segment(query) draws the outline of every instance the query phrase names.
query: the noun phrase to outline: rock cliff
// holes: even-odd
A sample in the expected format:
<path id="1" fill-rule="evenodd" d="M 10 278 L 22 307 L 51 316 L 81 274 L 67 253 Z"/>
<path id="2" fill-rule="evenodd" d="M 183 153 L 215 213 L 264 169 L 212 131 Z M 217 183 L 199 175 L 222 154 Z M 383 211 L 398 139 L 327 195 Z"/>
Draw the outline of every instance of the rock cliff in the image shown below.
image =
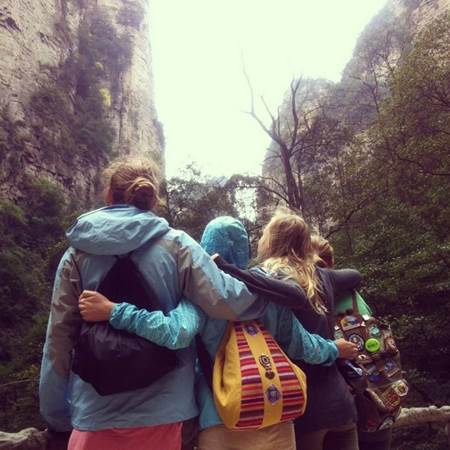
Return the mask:
<path id="1" fill-rule="evenodd" d="M 56 182 L 69 197 L 78 199 L 81 207 L 92 204 L 98 191 L 99 172 L 114 157 L 128 154 L 153 155 L 163 164 L 163 136 L 153 103 L 153 86 L 149 37 L 149 2 L 145 0 L 18 0 L 4 0 L 0 7 L 0 197 L 15 200 L 23 196 L 31 179 L 38 177 Z"/>
<path id="2" fill-rule="evenodd" d="M 344 69 L 341 80 L 337 83 L 328 82 L 324 89 L 324 80 L 305 80 L 297 92 L 298 113 L 304 123 L 307 117 L 311 120 L 318 111 L 326 112 L 326 117 L 349 129 L 355 134 L 364 133 L 373 121 L 377 113 L 378 104 L 385 96 L 387 92 L 386 81 L 408 52 L 417 34 L 433 20 L 450 9 L 450 0 L 389 0 L 381 11 L 370 21 L 361 34 L 356 44 L 352 57 Z M 282 165 L 279 157 L 272 157 L 278 153 L 278 144 L 273 140 L 267 151 L 262 173 L 263 175 L 285 184 Z M 281 126 L 282 134 L 292 127 L 292 121 L 290 92 L 288 92 L 280 108 Z M 305 165 L 302 161 L 301 172 L 312 175 L 315 169 L 311 158 Z M 306 133 L 303 128 L 300 133 Z"/>

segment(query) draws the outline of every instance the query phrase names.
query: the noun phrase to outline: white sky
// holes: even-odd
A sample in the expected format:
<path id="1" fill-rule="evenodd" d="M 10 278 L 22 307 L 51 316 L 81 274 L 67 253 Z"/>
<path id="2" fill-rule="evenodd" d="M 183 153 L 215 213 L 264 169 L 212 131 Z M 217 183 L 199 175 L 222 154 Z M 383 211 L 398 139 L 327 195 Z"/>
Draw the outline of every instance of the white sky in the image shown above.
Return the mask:
<path id="1" fill-rule="evenodd" d="M 273 109 L 280 103 L 292 77 L 301 76 L 339 81 L 343 69 L 350 58 L 358 36 L 368 22 L 385 4 L 386 0 L 151 0 L 151 36 L 156 106 L 159 118 L 163 122 L 166 139 L 166 171 L 168 177 L 174 176 L 189 162 L 196 161 L 205 173 L 216 176 L 237 173 L 260 173 L 262 162 L 269 140 L 253 119 L 245 113 L 249 108 L 249 92 L 242 70 L 242 57 L 257 96 L 262 95 Z"/>

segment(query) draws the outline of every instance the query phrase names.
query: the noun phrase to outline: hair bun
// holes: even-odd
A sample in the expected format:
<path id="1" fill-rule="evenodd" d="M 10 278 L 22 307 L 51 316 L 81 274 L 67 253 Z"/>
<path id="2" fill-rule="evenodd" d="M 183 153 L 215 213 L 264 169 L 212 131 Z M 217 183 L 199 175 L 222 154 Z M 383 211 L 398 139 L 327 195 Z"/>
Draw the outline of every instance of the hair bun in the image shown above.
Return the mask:
<path id="1" fill-rule="evenodd" d="M 154 203 L 155 190 L 155 186 L 149 179 L 142 177 L 138 177 L 132 181 L 128 187 L 125 192 L 125 198 L 126 202 L 135 206 L 141 209 L 152 209 L 148 207 Z"/>

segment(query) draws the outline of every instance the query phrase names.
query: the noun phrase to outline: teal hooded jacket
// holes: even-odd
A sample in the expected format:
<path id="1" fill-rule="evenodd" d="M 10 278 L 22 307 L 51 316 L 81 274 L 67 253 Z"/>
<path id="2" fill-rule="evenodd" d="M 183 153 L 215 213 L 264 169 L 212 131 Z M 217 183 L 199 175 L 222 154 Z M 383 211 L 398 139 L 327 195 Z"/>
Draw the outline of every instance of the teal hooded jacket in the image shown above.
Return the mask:
<path id="1" fill-rule="evenodd" d="M 131 257 L 165 306 L 163 313 L 170 316 L 183 297 L 188 298 L 197 316 L 205 316 L 194 305 L 198 305 L 211 317 L 234 320 L 243 313 L 260 314 L 265 306 L 263 301 L 255 302 L 256 298 L 244 284 L 219 270 L 205 251 L 186 233 L 170 228 L 166 221 L 150 212 L 127 205 L 115 205 L 84 214 L 77 219 L 67 232 L 70 247 L 62 257 L 56 274 L 41 368 L 39 392 L 41 414 L 54 431 L 81 430 L 95 430 L 165 424 L 186 420 L 198 414 L 194 393 L 194 371 L 195 351 L 184 325 L 175 327 L 185 345 L 178 345 L 179 366 L 163 378 L 146 388 L 101 397 L 91 385 L 83 381 L 71 371 L 72 353 L 82 322 L 78 307 L 78 299 L 83 289 L 95 290 L 114 263 L 116 255 L 123 255 L 132 252 Z M 119 306 L 111 323 L 115 324 L 120 316 L 129 317 L 129 307 Z M 138 321 L 140 330 L 143 325 Z"/>
<path id="2" fill-rule="evenodd" d="M 174 349 L 189 348 L 198 333 L 213 361 L 227 327 L 227 320 L 214 319 L 207 316 L 204 312 L 189 301 L 183 300 L 178 307 L 167 314 L 159 311 L 152 312 L 141 310 L 125 302 L 115 305 L 110 320 L 111 326 L 129 331 L 161 345 Z M 240 315 L 241 320 L 261 317 L 265 326 L 292 359 L 301 359 L 311 364 L 332 364 L 339 355 L 335 342 L 307 332 L 289 309 L 270 303 L 262 312 L 254 308 L 243 310 Z M 246 269 L 249 259 L 249 242 L 247 233 L 241 222 L 234 218 L 225 216 L 214 219 L 206 227 L 200 243 L 209 254 L 219 253 L 226 261 Z M 222 423 L 214 404 L 212 393 L 201 371 L 199 371 L 196 386 L 196 395 L 200 411 L 200 428 L 202 429 Z"/>

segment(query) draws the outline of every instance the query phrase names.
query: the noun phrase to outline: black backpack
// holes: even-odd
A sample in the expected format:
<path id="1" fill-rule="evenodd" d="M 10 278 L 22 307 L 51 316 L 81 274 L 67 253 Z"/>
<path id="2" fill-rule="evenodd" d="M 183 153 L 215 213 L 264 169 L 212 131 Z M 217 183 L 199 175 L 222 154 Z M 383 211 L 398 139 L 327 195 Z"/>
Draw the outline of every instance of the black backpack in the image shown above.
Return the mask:
<path id="1" fill-rule="evenodd" d="M 74 350 L 72 370 L 86 382 L 90 383 L 100 395 L 108 395 L 147 387 L 175 368 L 179 363 L 175 352 L 155 344 L 134 334 L 115 329 L 107 322 L 83 323 L 81 328 L 80 335 Z M 100 284 L 97 290 L 114 302 L 120 302 L 125 301 L 150 311 L 162 309 L 154 292 L 128 254 L 117 259 Z"/>

